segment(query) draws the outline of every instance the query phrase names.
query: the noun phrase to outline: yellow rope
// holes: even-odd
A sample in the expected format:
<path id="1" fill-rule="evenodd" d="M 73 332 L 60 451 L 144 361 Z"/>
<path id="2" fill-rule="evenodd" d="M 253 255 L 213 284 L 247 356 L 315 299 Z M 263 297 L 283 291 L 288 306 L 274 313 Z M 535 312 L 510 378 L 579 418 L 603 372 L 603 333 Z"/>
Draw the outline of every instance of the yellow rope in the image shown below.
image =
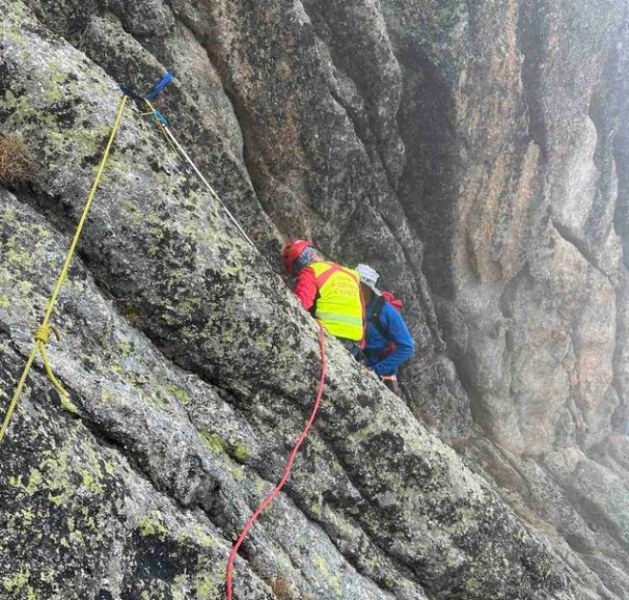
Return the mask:
<path id="1" fill-rule="evenodd" d="M 113 127 L 98 170 L 75 232 L 62 269 L 46 307 L 43 321 L 34 336 L 35 342 L 27 361 L 6 413 L 0 432 L 0 444 L 3 439 L 24 387 L 27 376 L 37 354 L 41 355 L 44 368 L 52 384 L 58 392 L 63 406 L 71 412 L 77 412 L 76 406 L 70 401 L 68 393 L 54 374 L 46 351 L 51 329 L 59 340 L 59 335 L 55 327 L 50 322 L 57 298 L 68 273 L 69 268 L 92 203 L 98 189 L 114 140 L 119 128 L 127 101 L 126 95 L 121 98 L 115 122 Z"/>

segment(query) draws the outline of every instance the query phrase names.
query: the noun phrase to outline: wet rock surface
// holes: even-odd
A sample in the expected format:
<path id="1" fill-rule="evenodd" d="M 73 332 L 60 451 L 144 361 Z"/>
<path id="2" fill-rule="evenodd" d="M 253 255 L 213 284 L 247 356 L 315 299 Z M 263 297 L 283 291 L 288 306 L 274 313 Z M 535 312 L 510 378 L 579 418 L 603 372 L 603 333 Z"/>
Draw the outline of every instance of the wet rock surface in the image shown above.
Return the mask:
<path id="1" fill-rule="evenodd" d="M 284 237 L 312 237 L 328 256 L 349 264 L 369 262 L 382 272 L 384 284 L 402 296 L 419 351 L 403 373 L 404 399 L 397 399 L 328 337 L 329 368 L 323 407 L 285 492 L 255 526 L 237 561 L 235 596 L 240 600 L 407 599 L 623 599 L 629 596 L 629 419 L 627 355 L 627 180 L 629 27 L 624 2 L 583 0 L 484 2 L 385 0 L 256 2 L 0 0 L 0 134 L 21 134 L 37 166 L 34 183 L 0 191 L 0 399 L 5 407 L 21 371 L 114 119 L 121 82 L 146 90 L 169 68 L 176 78 L 157 102 L 176 134 L 257 246 L 246 241 L 138 107 L 130 104 L 53 319 L 63 338 L 49 344 L 50 361 L 78 408 L 78 417 L 65 412 L 37 360 L 0 454 L 0 597 L 29 599 L 219 599 L 228 551 L 247 516 L 276 481 L 313 401 L 319 370 L 317 328 L 280 279 L 278 255 Z"/>

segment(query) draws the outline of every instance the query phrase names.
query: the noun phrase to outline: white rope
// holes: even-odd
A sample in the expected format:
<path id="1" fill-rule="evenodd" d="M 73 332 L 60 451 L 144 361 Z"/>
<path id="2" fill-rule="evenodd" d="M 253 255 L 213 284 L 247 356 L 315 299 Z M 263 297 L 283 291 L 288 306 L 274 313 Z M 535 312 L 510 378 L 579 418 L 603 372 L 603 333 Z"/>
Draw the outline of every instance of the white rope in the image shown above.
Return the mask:
<path id="1" fill-rule="evenodd" d="M 219 197 L 212 187 L 177 140 L 176 139 L 167 126 L 163 125 L 163 130 L 168 137 L 187 161 L 204 184 L 215 200 L 219 202 L 227 214 L 239 231 L 243 237 L 253 248 L 257 250 L 257 248 L 254 243 L 249 237 L 229 210 Z"/>
<path id="2" fill-rule="evenodd" d="M 214 199 L 220 204 L 243 237 L 253 248 L 258 250 L 254 243 L 249 237 L 209 183 L 200 171 L 187 153 L 171 132 L 167 124 L 160 119 L 157 111 L 149 101 L 145 100 L 146 103 L 150 108 L 158 124 L 169 140 L 175 147 L 180 154 L 184 157 L 206 187 Z"/>

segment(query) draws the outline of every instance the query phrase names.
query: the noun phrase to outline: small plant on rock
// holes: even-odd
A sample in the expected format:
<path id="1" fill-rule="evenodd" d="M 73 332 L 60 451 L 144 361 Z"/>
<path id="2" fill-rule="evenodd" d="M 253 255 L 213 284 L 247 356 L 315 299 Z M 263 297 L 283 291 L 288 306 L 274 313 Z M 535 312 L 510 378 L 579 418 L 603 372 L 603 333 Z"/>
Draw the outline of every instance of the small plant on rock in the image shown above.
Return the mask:
<path id="1" fill-rule="evenodd" d="M 7 187 L 13 187 L 17 185 L 33 181 L 35 174 L 35 165 L 21 136 L 16 134 L 4 135 L 0 134 L 0 185 Z"/>
<path id="2" fill-rule="evenodd" d="M 275 596 L 279 600 L 300 600 L 295 595 L 294 587 L 291 581 L 281 576 L 273 575 L 267 582 L 271 588 Z"/>

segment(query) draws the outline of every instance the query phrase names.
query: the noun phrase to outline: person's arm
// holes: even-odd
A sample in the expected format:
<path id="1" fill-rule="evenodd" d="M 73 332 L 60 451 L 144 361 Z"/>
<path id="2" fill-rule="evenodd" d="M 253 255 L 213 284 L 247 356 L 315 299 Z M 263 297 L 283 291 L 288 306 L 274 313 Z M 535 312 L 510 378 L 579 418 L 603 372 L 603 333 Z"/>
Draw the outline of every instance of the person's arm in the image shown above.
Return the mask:
<path id="1" fill-rule="evenodd" d="M 299 272 L 293 292 L 299 300 L 306 310 L 310 310 L 314 304 L 317 292 L 316 278 L 314 272 L 311 268 L 306 267 Z"/>
<path id="2" fill-rule="evenodd" d="M 387 334 L 388 339 L 395 343 L 396 347 L 393 352 L 371 367 L 378 376 L 395 374 L 400 365 L 409 359 L 415 351 L 415 344 L 412 338 L 409 330 L 403 318 L 395 308 L 386 302 L 380 314 L 380 320 Z"/>

